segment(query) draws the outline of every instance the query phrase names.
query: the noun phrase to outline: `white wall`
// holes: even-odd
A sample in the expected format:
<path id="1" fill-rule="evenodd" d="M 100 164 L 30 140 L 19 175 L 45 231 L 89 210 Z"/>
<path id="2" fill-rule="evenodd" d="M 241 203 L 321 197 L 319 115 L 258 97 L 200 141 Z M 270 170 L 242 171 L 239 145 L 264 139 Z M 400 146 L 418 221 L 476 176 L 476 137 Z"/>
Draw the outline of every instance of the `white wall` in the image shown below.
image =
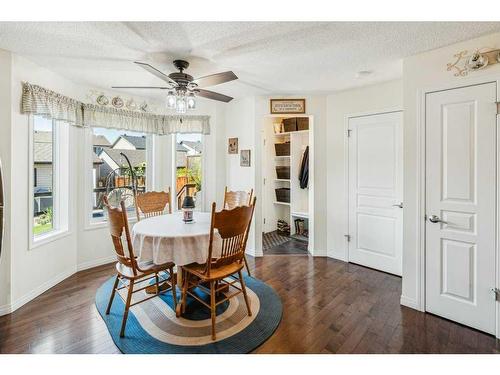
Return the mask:
<path id="1" fill-rule="evenodd" d="M 2 165 L 2 170 L 4 185 L 4 201 L 5 205 L 4 212 L 4 230 L 2 251 L 0 255 L 0 315 L 7 313 L 11 300 L 10 263 L 11 237 L 11 227 L 10 223 L 11 209 L 10 201 L 11 195 L 11 128 L 11 113 L 10 109 L 11 95 L 11 53 L 0 49 L 0 161 Z"/>
<path id="2" fill-rule="evenodd" d="M 225 109 L 225 137 L 222 139 L 223 145 L 221 145 L 225 155 L 225 180 L 227 185 L 230 190 L 243 190 L 247 191 L 251 189 L 257 190 L 255 173 L 257 160 L 256 157 L 256 128 L 255 97 L 247 97 L 240 99 L 235 99 L 228 104 Z M 247 245 L 247 252 L 252 255 L 261 255 L 261 247 L 257 246 L 255 239 L 257 233 L 255 229 L 257 220 L 256 215 L 253 222 Z M 251 159 L 250 167 L 240 167 L 240 151 L 250 149 Z M 227 142 L 228 138 L 238 138 L 238 146 L 239 150 L 238 154 L 227 154 Z M 260 195 L 256 192 L 258 202 Z"/>
<path id="3" fill-rule="evenodd" d="M 453 55 L 463 50 L 473 51 L 481 47 L 500 48 L 500 33 L 496 33 L 431 51 L 408 58 L 403 61 L 404 113 L 404 204 L 403 269 L 402 303 L 410 307 L 423 309 L 422 301 L 419 297 L 421 288 L 417 278 L 420 268 L 418 256 L 418 224 L 423 222 L 423 217 L 417 217 L 418 194 L 417 190 L 418 160 L 418 151 L 419 147 L 417 127 L 419 114 L 418 95 L 419 90 L 452 88 L 468 84 L 482 77 L 487 80 L 500 78 L 500 64 L 489 67 L 481 71 L 471 73 L 468 77 L 454 77 L 453 72 L 446 71 L 446 63 L 455 61 Z"/>
<path id="4" fill-rule="evenodd" d="M 346 166 L 346 149 L 345 145 L 346 135 L 346 120 L 349 116 L 382 112 L 397 109 L 401 110 L 403 106 L 403 89 L 401 80 L 384 83 L 340 92 L 327 96 L 327 119 L 326 136 L 328 147 L 326 152 L 327 166 L 327 228 L 328 256 L 342 260 L 347 261 L 347 242 L 344 236 L 347 232 L 347 197 L 345 187 L 347 175 Z"/>

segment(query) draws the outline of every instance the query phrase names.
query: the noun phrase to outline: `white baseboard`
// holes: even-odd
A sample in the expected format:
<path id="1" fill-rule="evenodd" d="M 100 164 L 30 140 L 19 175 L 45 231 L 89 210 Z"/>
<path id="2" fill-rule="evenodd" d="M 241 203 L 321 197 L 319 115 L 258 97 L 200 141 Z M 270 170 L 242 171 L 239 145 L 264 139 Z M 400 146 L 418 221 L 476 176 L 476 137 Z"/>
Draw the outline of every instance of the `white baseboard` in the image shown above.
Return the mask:
<path id="1" fill-rule="evenodd" d="M 10 313 L 11 313 L 11 305 L 9 304 L 1 306 L 0 307 L 0 316 L 6 315 Z"/>
<path id="2" fill-rule="evenodd" d="M 116 261 L 116 255 L 106 257 L 95 260 L 93 258 L 92 260 L 80 263 L 77 266 L 77 272 L 81 271 L 95 267 L 106 264 Z"/>
<path id="3" fill-rule="evenodd" d="M 421 309 L 416 299 L 409 298 L 403 295 L 401 295 L 400 300 L 400 304 L 407 307 L 420 311 L 421 311 Z"/>
<path id="4" fill-rule="evenodd" d="M 65 271 L 35 288 L 21 297 L 14 301 L 9 305 L 1 308 L 5 310 L 0 311 L 0 315 L 8 314 L 13 312 L 51 288 L 75 273 L 77 269 L 70 269 Z"/>
<path id="5" fill-rule="evenodd" d="M 91 268 L 101 265 L 110 263 L 116 260 L 116 256 L 111 256 L 95 260 L 93 260 L 79 264 L 76 269 L 71 269 L 62 273 L 42 284 L 20 298 L 14 301 L 10 304 L 0 306 L 0 316 L 9 314 L 13 312 L 24 305 L 37 297 L 46 291 L 77 272 Z"/>

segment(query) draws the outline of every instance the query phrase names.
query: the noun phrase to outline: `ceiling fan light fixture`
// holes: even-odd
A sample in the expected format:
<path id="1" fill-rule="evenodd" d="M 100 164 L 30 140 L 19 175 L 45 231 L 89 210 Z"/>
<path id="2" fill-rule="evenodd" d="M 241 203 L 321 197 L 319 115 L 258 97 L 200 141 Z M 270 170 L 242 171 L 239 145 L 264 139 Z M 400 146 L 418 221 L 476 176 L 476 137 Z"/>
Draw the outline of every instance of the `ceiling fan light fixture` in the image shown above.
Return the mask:
<path id="1" fill-rule="evenodd" d="M 177 113 L 182 114 L 186 113 L 187 105 L 186 101 L 186 97 L 182 95 L 183 96 L 178 96 L 176 102 L 176 107 L 175 105 L 176 111 Z"/>
<path id="2" fill-rule="evenodd" d="M 173 91 L 169 91 L 167 95 L 167 96 L 166 100 L 167 108 L 172 109 L 174 109 L 176 106 L 176 97 Z"/>
<path id="3" fill-rule="evenodd" d="M 192 110 L 194 110 L 196 107 L 196 101 L 194 93 L 190 93 L 187 98 L 187 109 Z"/>

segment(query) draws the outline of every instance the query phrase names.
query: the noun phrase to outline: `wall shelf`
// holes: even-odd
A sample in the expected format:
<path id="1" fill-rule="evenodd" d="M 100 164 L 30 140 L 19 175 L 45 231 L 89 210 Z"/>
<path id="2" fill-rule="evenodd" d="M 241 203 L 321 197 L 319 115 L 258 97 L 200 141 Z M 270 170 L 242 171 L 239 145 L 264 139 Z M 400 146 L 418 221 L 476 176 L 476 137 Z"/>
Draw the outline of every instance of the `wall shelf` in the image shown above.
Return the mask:
<path id="1" fill-rule="evenodd" d="M 295 217 L 308 219 L 309 217 L 309 216 L 308 212 L 291 212 L 291 216 Z"/>

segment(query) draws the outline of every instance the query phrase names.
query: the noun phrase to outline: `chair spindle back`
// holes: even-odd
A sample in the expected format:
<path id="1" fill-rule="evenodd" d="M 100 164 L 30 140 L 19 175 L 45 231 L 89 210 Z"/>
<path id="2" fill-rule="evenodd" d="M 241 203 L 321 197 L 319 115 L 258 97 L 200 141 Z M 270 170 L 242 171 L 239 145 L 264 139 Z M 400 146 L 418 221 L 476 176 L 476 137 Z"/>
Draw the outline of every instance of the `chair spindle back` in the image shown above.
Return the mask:
<path id="1" fill-rule="evenodd" d="M 224 195 L 224 201 L 223 208 L 229 210 L 233 209 L 237 207 L 245 205 L 249 206 L 251 204 L 253 193 L 253 189 L 250 190 L 250 192 L 242 191 L 228 191 L 227 187 L 226 185 Z"/>
<path id="2" fill-rule="evenodd" d="M 137 265 L 131 241 L 130 231 L 129 231 L 127 211 L 123 201 L 120 202 L 120 207 L 112 207 L 105 195 L 103 199 L 104 204 L 108 211 L 108 221 L 110 232 L 118 262 L 132 269 L 134 274 L 137 275 Z M 125 252 L 122 239 L 124 232 L 127 243 L 127 252 Z"/>
<path id="3" fill-rule="evenodd" d="M 209 275 L 211 270 L 216 268 L 236 262 L 243 262 L 244 258 L 245 250 L 254 210 L 256 199 L 255 196 L 249 205 L 239 206 L 230 210 L 224 209 L 220 212 L 216 212 L 216 206 L 215 201 L 212 205 L 212 215 L 210 237 L 209 252 L 207 260 L 205 273 Z M 214 235 L 216 229 L 221 238 L 221 242 L 220 254 L 215 258 L 213 257 Z"/>
<path id="4" fill-rule="evenodd" d="M 136 212 L 138 220 L 140 220 L 141 212 L 145 218 L 162 215 L 165 211 L 168 204 L 168 213 L 172 214 L 171 195 L 171 191 L 169 186 L 168 192 L 156 192 L 156 191 L 137 194 L 135 198 L 136 206 Z"/>

